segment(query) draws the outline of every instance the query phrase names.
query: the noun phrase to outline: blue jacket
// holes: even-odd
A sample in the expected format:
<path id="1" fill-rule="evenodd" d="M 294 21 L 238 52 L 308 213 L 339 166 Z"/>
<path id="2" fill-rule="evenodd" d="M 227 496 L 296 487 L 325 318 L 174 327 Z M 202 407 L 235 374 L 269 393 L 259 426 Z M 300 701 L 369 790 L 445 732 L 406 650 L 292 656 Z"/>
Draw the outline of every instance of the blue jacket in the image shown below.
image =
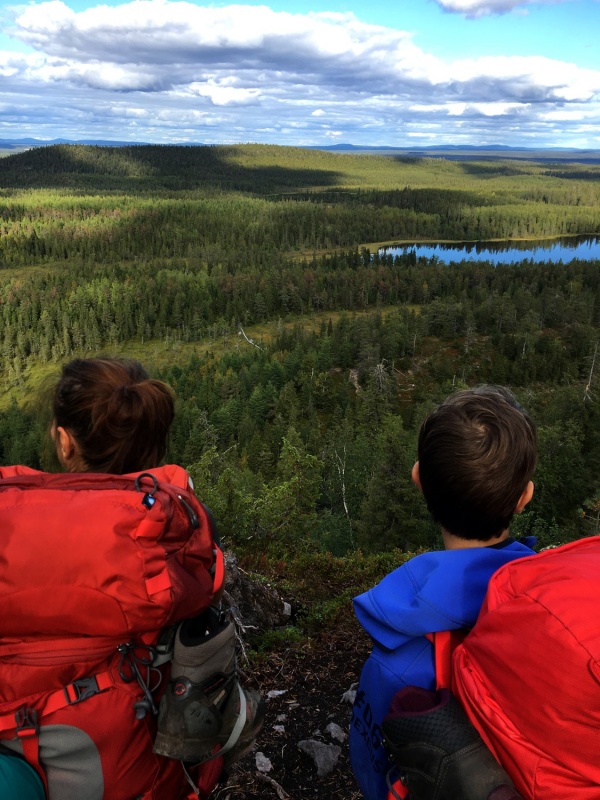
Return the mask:
<path id="1" fill-rule="evenodd" d="M 352 769 L 366 800 L 385 800 L 387 794 L 386 775 L 391 766 L 383 747 L 380 724 L 387 713 L 393 696 L 402 686 L 413 685 L 435 690 L 435 674 L 433 648 L 424 635 L 438 631 L 472 627 L 476 621 L 491 576 L 500 566 L 517 558 L 533 554 L 534 539 L 530 537 L 525 544 L 509 540 L 504 547 L 481 547 L 424 553 L 410 560 L 385 577 L 379 584 L 354 600 L 355 612 L 361 624 L 373 641 L 373 649 L 363 668 L 354 705 L 350 734 L 350 754 Z"/>

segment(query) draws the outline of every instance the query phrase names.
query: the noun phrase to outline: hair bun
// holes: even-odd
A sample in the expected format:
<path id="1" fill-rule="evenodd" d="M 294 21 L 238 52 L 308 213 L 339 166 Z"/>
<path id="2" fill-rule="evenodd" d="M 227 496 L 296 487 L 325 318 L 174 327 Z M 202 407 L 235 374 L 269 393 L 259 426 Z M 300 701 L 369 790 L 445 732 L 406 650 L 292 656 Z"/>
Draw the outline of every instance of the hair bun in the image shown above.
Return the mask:
<path id="1" fill-rule="evenodd" d="M 174 404 L 172 391 L 166 384 L 149 378 L 147 373 L 139 362 L 115 358 L 77 359 L 64 366 L 60 380 L 56 388 L 53 409 L 56 423 L 70 431 L 77 441 L 83 462 L 91 471 L 120 473 L 138 471 L 158 464 L 165 454 L 169 429 L 174 415 Z"/>

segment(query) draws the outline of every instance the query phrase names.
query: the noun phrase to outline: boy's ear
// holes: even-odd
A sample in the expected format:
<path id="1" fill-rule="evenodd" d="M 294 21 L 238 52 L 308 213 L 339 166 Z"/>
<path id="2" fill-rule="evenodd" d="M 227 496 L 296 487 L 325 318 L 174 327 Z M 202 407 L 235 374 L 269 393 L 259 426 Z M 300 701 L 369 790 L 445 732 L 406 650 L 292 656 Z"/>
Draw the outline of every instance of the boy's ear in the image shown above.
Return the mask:
<path id="1" fill-rule="evenodd" d="M 416 461 L 412 469 L 411 476 L 414 483 L 422 494 L 422 487 L 420 479 L 419 461 Z"/>
<path id="2" fill-rule="evenodd" d="M 529 481 L 523 492 L 520 497 L 515 509 L 515 513 L 521 513 L 526 506 L 532 498 L 534 493 L 534 485 L 532 481 Z"/>

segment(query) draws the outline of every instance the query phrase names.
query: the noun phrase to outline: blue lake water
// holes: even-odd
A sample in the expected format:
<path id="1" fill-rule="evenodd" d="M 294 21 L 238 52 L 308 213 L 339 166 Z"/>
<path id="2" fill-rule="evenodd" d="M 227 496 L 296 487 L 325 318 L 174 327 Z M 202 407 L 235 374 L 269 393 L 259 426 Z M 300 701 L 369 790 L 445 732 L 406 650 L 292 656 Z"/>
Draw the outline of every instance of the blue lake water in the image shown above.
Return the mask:
<path id="1" fill-rule="evenodd" d="M 417 258 L 423 257 L 428 258 L 436 257 L 442 263 L 469 261 L 491 262 L 495 264 L 505 264 L 529 260 L 537 262 L 568 262 L 574 259 L 591 260 L 600 259 L 600 236 L 592 237 L 572 237 L 560 239 L 527 241 L 481 242 L 429 243 L 403 244 L 379 249 L 380 253 L 394 256 L 414 252 Z"/>

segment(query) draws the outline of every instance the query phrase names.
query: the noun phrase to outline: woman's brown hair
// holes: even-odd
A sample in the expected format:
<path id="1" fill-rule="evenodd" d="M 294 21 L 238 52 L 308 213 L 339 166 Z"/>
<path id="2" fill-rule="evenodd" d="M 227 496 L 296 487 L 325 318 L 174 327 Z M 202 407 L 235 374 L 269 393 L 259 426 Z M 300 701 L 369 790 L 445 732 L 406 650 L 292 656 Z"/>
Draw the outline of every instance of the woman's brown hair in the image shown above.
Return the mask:
<path id="1" fill-rule="evenodd" d="M 88 471 L 121 474 L 143 470 L 159 464 L 166 454 L 169 430 L 174 416 L 174 403 L 172 391 L 165 383 L 150 378 L 141 364 L 135 360 L 103 357 L 86 359 L 75 359 L 65 365 L 54 392 L 53 405 L 54 425 L 68 431 L 76 441 L 81 459 Z"/>

